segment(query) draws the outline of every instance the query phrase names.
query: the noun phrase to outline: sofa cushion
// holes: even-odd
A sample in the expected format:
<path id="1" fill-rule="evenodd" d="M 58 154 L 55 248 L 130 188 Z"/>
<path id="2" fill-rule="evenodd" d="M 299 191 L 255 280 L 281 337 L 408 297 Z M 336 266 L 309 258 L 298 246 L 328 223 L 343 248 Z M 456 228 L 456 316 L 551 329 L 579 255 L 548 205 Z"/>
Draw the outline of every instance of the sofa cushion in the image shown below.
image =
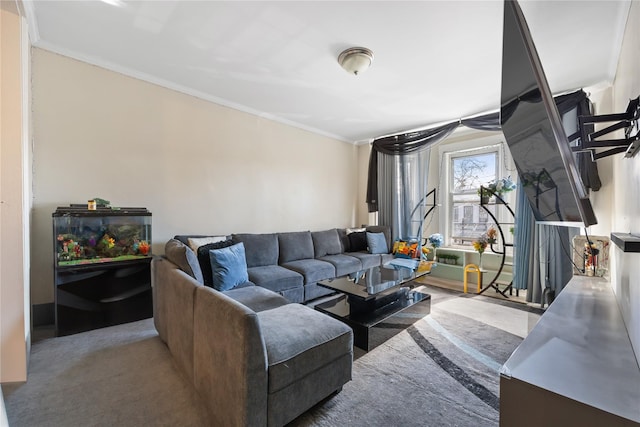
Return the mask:
<path id="1" fill-rule="evenodd" d="M 279 294 L 259 286 L 245 286 L 247 287 L 237 288 L 224 292 L 224 294 L 246 306 L 255 312 L 258 312 L 268 310 L 288 304 L 288 300 Z"/>
<path id="2" fill-rule="evenodd" d="M 336 277 L 346 276 L 346 275 L 362 270 L 362 265 L 361 261 L 357 258 L 344 254 L 338 254 L 336 255 L 329 255 L 319 258 L 319 260 L 325 261 L 330 263 L 334 266 L 336 273 L 335 272 Z"/>
<path id="3" fill-rule="evenodd" d="M 195 252 L 194 252 L 186 245 L 182 242 L 176 239 L 170 239 L 165 246 L 165 255 L 168 260 L 177 265 L 182 270 L 203 285 L 203 280 L 202 271 Z"/>
<path id="4" fill-rule="evenodd" d="M 211 260 L 209 252 L 210 250 L 224 248 L 233 245 L 233 241 L 229 240 L 219 242 L 206 244 L 199 247 L 197 253 L 198 261 L 200 265 L 203 277 L 203 284 L 209 287 L 213 287 L 213 278 L 211 264 Z"/>
<path id="5" fill-rule="evenodd" d="M 273 393 L 299 380 L 341 357 L 352 352 L 353 341 L 351 328 L 341 322 L 305 306 L 297 304 L 290 304 L 270 310 L 262 311 L 257 314 L 264 340 L 267 353 L 268 375 L 268 392 Z"/>
<path id="6" fill-rule="evenodd" d="M 232 239 L 234 243 L 244 242 L 246 258 L 248 268 L 272 265 L 277 265 L 279 253 L 278 238 L 276 234 L 233 234 Z"/>
<path id="7" fill-rule="evenodd" d="M 367 251 L 367 246 L 366 233 L 364 230 L 359 232 L 352 232 L 347 235 L 349 240 L 350 252 Z"/>
<path id="8" fill-rule="evenodd" d="M 376 233 L 366 232 L 366 237 L 367 241 L 368 251 L 373 254 L 380 254 L 389 253 L 389 249 L 387 243 L 384 233 L 380 232 L 381 233 Z"/>
<path id="9" fill-rule="evenodd" d="M 332 229 L 324 231 L 312 232 L 312 237 L 315 255 L 315 258 L 320 258 L 326 255 L 335 255 L 343 252 L 337 229 Z"/>
<path id="10" fill-rule="evenodd" d="M 281 293 L 286 290 L 294 288 L 302 288 L 304 279 L 302 275 L 289 269 L 276 265 L 268 265 L 270 266 L 252 267 L 248 268 L 249 280 L 258 285 L 275 292 Z"/>
<path id="11" fill-rule="evenodd" d="M 348 235 L 345 229 L 339 228 L 341 229 L 337 229 L 337 232 L 339 236 L 342 249 L 342 253 L 351 251 L 350 250 L 350 245 Z"/>
<path id="12" fill-rule="evenodd" d="M 312 259 L 303 259 L 287 262 L 280 265 L 286 268 L 292 270 L 304 276 L 304 284 L 314 283 L 320 280 L 328 279 L 336 277 L 335 267 L 331 263 L 311 258 Z"/>
<path id="13" fill-rule="evenodd" d="M 359 259 L 362 265 L 362 270 L 367 269 L 381 265 L 381 254 L 371 254 L 367 252 L 350 252 L 345 254 Z"/>
<path id="14" fill-rule="evenodd" d="M 278 233 L 279 249 L 279 259 L 278 263 L 281 265 L 288 262 L 293 261 L 314 258 L 314 249 L 312 237 L 310 231 L 304 231 L 300 232 Z"/>
<path id="15" fill-rule="evenodd" d="M 235 244 L 224 248 L 209 250 L 212 273 L 212 277 L 213 287 L 220 291 L 228 291 L 243 283 L 247 282 L 248 278 L 244 245 L 242 242 Z"/>

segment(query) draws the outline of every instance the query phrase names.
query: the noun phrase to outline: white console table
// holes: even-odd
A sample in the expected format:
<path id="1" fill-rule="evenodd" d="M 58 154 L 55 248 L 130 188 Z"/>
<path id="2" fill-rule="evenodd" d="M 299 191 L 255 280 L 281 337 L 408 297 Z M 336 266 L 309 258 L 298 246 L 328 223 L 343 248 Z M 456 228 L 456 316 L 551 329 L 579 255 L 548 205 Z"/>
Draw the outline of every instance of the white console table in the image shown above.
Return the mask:
<path id="1" fill-rule="evenodd" d="M 575 276 L 564 289 L 543 315 L 535 327 L 502 367 L 500 382 L 500 425 L 524 427 L 531 426 L 609 426 L 640 426 L 640 369 L 613 291 L 605 279 L 594 277 Z"/>

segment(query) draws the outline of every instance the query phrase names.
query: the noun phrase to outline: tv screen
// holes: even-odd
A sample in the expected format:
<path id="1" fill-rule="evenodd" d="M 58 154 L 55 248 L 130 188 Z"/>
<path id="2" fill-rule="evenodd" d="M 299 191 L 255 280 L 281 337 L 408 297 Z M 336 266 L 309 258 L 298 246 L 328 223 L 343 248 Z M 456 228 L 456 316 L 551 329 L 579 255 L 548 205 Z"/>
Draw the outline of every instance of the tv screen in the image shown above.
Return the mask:
<path id="1" fill-rule="evenodd" d="M 588 195 L 582 182 L 558 111 L 550 90 L 528 27 L 521 9 L 516 1 L 505 0 L 504 8 L 501 105 L 501 126 L 518 171 L 522 187 L 526 194 L 537 221 L 561 225 L 588 226 L 597 223 Z"/>

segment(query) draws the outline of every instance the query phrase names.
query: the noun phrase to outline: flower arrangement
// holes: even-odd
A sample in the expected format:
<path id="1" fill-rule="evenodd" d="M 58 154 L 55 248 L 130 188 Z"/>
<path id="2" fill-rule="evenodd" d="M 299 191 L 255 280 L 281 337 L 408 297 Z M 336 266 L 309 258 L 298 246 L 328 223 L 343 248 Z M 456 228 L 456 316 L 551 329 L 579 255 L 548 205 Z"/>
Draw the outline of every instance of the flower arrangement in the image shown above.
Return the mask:
<path id="1" fill-rule="evenodd" d="M 486 234 L 483 234 L 477 239 L 472 243 L 474 248 L 479 254 L 479 265 L 482 270 L 482 255 L 488 245 L 488 239 Z"/>
<path id="2" fill-rule="evenodd" d="M 433 258 L 434 262 L 437 258 L 437 257 L 436 253 L 438 248 L 442 246 L 444 242 L 444 238 L 442 234 L 438 233 L 434 233 L 429 236 L 427 240 L 429 244 L 433 247 Z"/>
<path id="3" fill-rule="evenodd" d="M 481 236 L 472 243 L 475 250 L 481 255 L 487 247 L 488 245 L 488 239 L 486 234 L 484 234 Z"/>
<path id="4" fill-rule="evenodd" d="M 428 239 L 429 244 L 435 249 L 436 249 L 442 246 L 444 241 L 443 235 L 439 233 L 434 233 L 429 236 Z"/>
<path id="5" fill-rule="evenodd" d="M 497 235 L 497 231 L 495 227 L 491 226 L 486 233 L 487 240 L 489 244 L 492 244 L 496 243 Z"/>
<path id="6" fill-rule="evenodd" d="M 508 177 L 495 180 L 489 183 L 485 186 L 481 187 L 484 191 L 481 192 L 480 187 L 478 190 L 478 194 L 482 197 L 489 197 L 494 194 L 501 195 L 504 193 L 509 192 L 515 189 L 516 185 L 513 181 L 509 175 Z"/>

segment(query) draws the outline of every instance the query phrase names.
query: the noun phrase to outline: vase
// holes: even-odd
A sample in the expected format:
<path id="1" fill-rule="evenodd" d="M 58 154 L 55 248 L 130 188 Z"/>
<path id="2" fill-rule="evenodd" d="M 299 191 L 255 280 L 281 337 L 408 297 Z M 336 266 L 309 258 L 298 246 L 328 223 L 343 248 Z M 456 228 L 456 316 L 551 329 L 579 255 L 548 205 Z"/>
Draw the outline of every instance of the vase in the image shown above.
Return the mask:
<path id="1" fill-rule="evenodd" d="M 479 264 L 478 266 L 481 271 L 483 268 L 482 253 L 481 251 L 479 254 Z"/>

